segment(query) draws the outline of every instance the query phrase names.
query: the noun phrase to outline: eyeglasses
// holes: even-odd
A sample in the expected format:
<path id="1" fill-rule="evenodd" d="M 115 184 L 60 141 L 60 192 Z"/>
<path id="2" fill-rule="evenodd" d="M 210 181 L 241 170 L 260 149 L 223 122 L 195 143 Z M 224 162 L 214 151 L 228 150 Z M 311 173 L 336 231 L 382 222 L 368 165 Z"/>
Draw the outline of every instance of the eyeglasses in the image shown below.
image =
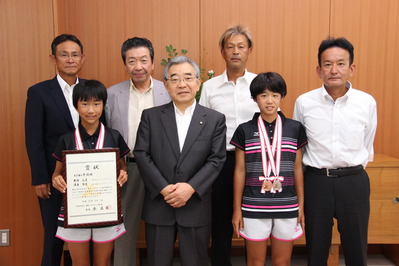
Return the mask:
<path id="1" fill-rule="evenodd" d="M 74 53 L 70 54 L 66 53 L 60 53 L 55 55 L 57 55 L 57 56 L 63 60 L 69 60 L 67 59 L 71 58 L 75 61 L 81 58 L 82 56 L 82 54 L 78 53 Z"/>
<path id="2" fill-rule="evenodd" d="M 196 80 L 196 78 L 191 76 L 184 77 L 180 77 L 174 76 L 170 78 L 169 77 L 168 81 L 173 84 L 176 84 L 180 82 L 180 81 L 184 81 L 186 83 L 191 83 Z"/>

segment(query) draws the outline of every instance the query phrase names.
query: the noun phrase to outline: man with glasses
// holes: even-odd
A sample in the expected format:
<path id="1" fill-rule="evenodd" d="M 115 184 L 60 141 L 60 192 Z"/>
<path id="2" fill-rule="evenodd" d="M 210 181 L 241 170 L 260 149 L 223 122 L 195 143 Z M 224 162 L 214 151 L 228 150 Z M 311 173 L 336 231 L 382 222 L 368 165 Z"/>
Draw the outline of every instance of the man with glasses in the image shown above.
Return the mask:
<path id="1" fill-rule="evenodd" d="M 123 43 L 121 50 L 122 58 L 126 71 L 129 75 L 130 79 L 117 84 L 108 89 L 108 99 L 105 108 L 106 121 L 108 126 L 119 131 L 132 151 L 135 144 L 137 130 L 140 120 L 141 114 L 144 109 L 169 103 L 171 99 L 161 81 L 152 78 L 151 74 L 154 68 L 154 50 L 152 44 L 149 40 L 144 38 L 135 37 L 127 40 Z M 143 182 L 137 167 L 136 161 L 132 153 L 127 154 L 127 162 L 129 179 L 126 184 L 122 187 L 122 210 L 124 217 L 124 222 L 127 232 L 115 241 L 114 260 L 114 264 L 120 266 L 132 266 L 136 265 L 136 242 L 141 218 L 141 214 L 144 196 L 144 187 Z"/>
<path id="2" fill-rule="evenodd" d="M 56 67 L 58 74 L 51 80 L 44 81 L 29 88 L 26 105 L 25 122 L 25 130 L 26 146 L 31 168 L 32 183 L 39 202 L 44 230 L 44 241 L 42 259 L 41 265 L 60 265 L 63 248 L 63 241 L 55 237 L 57 226 L 57 220 L 62 201 L 62 194 L 51 185 L 51 177 L 55 167 L 55 160 L 52 154 L 54 151 L 60 136 L 75 129 L 78 125 L 79 121 L 79 116 L 72 103 L 72 94 L 74 86 L 79 82 L 78 75 L 84 61 L 83 46 L 79 40 L 74 35 L 62 34 L 54 39 L 51 45 L 51 53 L 50 58 Z"/>
<path id="3" fill-rule="evenodd" d="M 146 224 L 146 238 L 149 266 L 172 266 L 174 245 L 178 233 L 180 256 L 182 265 L 199 266 L 208 265 L 208 258 L 207 249 L 210 238 L 211 222 L 211 187 L 222 167 L 225 160 L 225 136 L 226 128 L 224 115 L 195 103 L 195 96 L 200 86 L 200 71 L 198 66 L 184 55 L 170 59 L 164 70 L 165 86 L 173 101 L 168 104 L 144 110 L 138 130 L 134 153 L 145 187 L 145 194 L 142 218 Z"/>

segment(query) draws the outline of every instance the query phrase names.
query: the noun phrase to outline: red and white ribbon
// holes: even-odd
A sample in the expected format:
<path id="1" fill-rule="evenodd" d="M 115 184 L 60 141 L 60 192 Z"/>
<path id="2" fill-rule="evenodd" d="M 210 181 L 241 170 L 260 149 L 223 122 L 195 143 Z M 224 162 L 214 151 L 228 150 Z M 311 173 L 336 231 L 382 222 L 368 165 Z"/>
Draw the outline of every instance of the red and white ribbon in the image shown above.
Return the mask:
<path id="1" fill-rule="evenodd" d="M 262 167 L 264 176 L 260 176 L 259 179 L 260 181 L 269 180 L 272 182 L 277 178 L 282 182 L 284 178 L 279 176 L 281 160 L 281 153 L 282 131 L 282 122 L 281 117 L 277 114 L 272 146 L 270 143 L 269 137 L 262 118 L 263 117 L 259 116 L 258 121 L 258 128 L 261 146 Z M 270 192 L 272 193 L 276 193 L 276 191 L 273 187 Z M 262 185 L 261 193 L 265 193 Z M 274 176 L 270 177 L 271 172 L 273 172 Z M 281 192 L 282 188 L 278 191 Z"/>
<path id="2" fill-rule="evenodd" d="M 105 128 L 103 124 L 101 122 L 100 125 L 100 130 L 98 138 L 95 149 L 102 149 L 104 145 Z M 81 138 L 79 130 L 79 128 L 78 126 L 75 130 L 75 136 L 76 150 L 84 150 L 84 147 Z"/>

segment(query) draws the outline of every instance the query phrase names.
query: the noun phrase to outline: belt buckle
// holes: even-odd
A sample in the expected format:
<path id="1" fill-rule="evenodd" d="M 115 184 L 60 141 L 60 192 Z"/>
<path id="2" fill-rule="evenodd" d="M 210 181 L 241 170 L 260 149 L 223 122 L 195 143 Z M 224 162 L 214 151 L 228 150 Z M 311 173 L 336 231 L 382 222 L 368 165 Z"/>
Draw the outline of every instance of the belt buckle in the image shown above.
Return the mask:
<path id="1" fill-rule="evenodd" d="M 339 177 L 337 176 L 339 175 L 335 174 L 336 175 L 330 174 L 330 170 L 338 170 L 336 169 L 326 169 L 327 178 L 328 177 Z"/>

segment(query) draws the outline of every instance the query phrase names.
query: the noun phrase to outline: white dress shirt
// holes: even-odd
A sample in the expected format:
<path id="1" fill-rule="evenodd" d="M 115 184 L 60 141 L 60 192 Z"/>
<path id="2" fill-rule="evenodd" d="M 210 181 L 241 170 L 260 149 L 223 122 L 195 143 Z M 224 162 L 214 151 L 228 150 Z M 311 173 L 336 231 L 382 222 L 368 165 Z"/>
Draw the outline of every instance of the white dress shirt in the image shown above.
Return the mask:
<path id="1" fill-rule="evenodd" d="M 252 81 L 257 75 L 246 70 L 244 76 L 237 79 L 236 84 L 232 81 L 228 81 L 227 73 L 226 72 L 207 81 L 203 85 L 201 95 L 199 102 L 202 105 L 224 114 L 226 118 L 226 124 L 227 128 L 226 137 L 226 147 L 228 151 L 234 150 L 234 146 L 229 143 L 236 129 L 239 125 L 252 119 L 255 112 L 259 112 L 259 109 L 256 103 L 252 99 L 249 88 Z"/>
<path id="2" fill-rule="evenodd" d="M 176 122 L 178 135 L 180 150 L 181 153 L 187 134 L 195 108 L 196 104 L 195 100 L 194 103 L 186 109 L 184 113 L 183 113 L 176 107 L 174 103 L 172 104 L 174 105 Z"/>
<path id="3" fill-rule="evenodd" d="M 308 166 L 319 168 L 335 168 L 362 165 L 366 167 L 368 161 L 372 161 L 374 152 L 373 145 L 377 124 L 377 117 L 376 102 L 372 96 L 364 92 L 352 88 L 351 82 L 347 82 L 348 93 L 334 101 L 325 89 L 324 85 L 320 88 L 311 91 L 300 96 L 296 101 L 294 109 L 294 119 L 300 121 L 306 129 L 308 141 L 303 157 L 303 163 Z"/>
<path id="4" fill-rule="evenodd" d="M 78 85 L 79 81 L 78 76 L 76 79 L 76 83 L 71 86 L 69 86 L 69 84 L 65 82 L 59 74 L 57 74 L 57 80 L 63 92 L 65 98 L 67 102 L 70 112 L 75 128 L 77 128 L 79 123 L 79 115 L 77 111 L 73 105 L 73 90 L 77 83 Z"/>
<path id="5" fill-rule="evenodd" d="M 149 108 L 154 107 L 153 86 L 153 82 L 151 77 L 150 87 L 145 91 L 141 92 L 136 88 L 131 79 L 130 82 L 129 109 L 128 112 L 128 129 L 129 127 L 128 145 L 131 150 L 128 157 L 133 157 L 132 152 L 135 146 L 136 137 L 138 128 L 143 110 Z"/>

